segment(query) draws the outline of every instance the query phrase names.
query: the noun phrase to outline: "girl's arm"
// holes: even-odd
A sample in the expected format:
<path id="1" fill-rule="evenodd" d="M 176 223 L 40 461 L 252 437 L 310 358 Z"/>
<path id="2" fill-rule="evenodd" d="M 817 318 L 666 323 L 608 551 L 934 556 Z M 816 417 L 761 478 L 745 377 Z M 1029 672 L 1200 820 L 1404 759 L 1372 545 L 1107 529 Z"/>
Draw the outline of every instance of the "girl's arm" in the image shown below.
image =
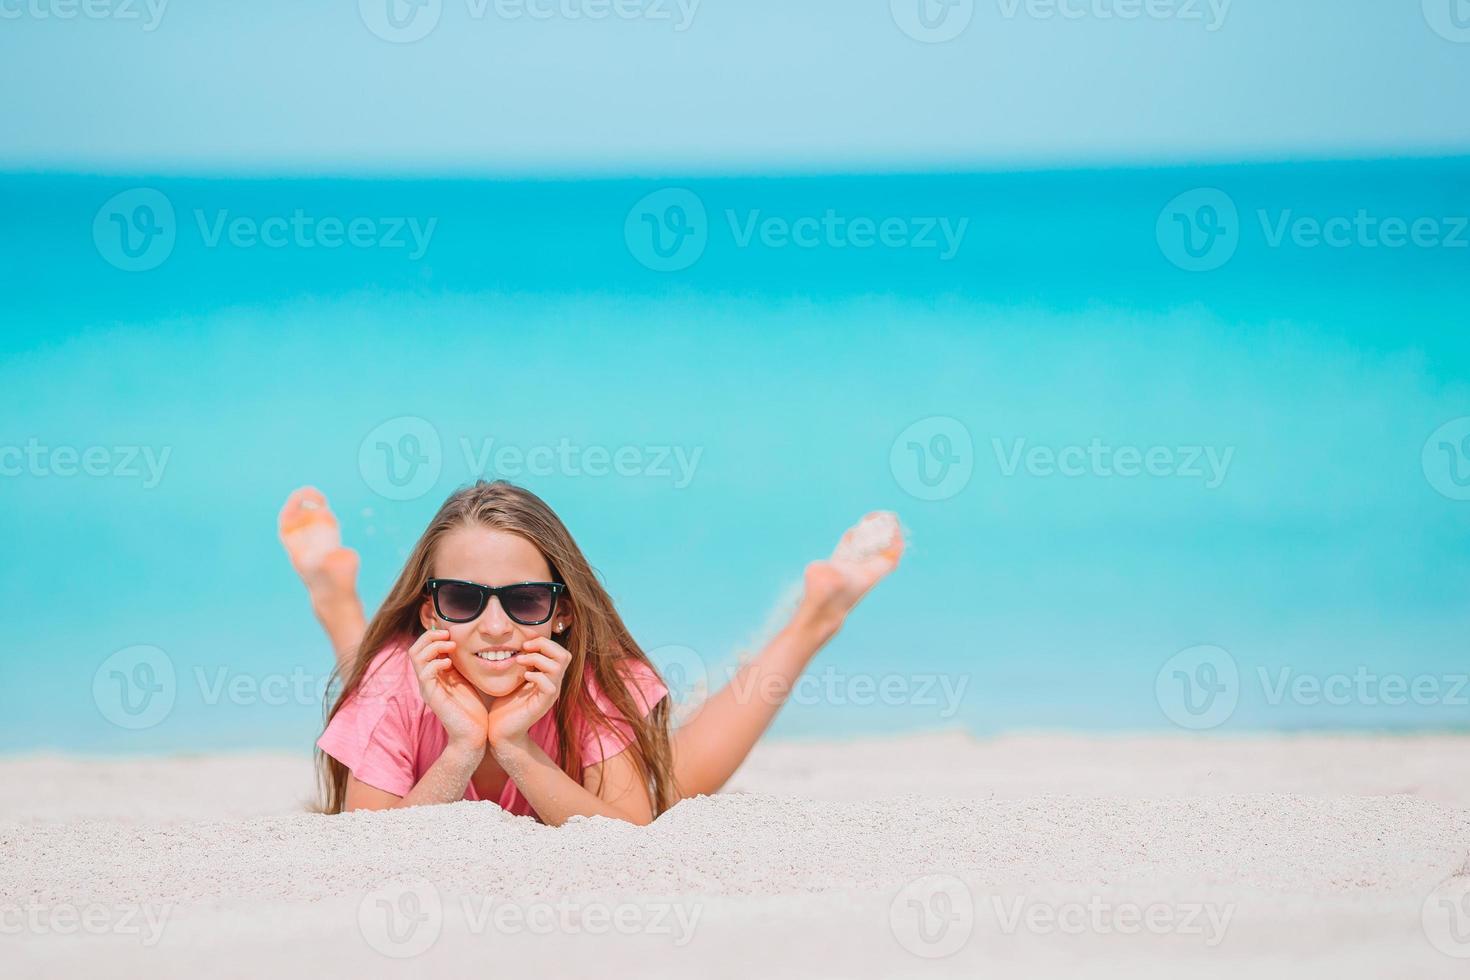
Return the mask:
<path id="1" fill-rule="evenodd" d="M 586 770 L 584 786 L 565 773 L 529 735 L 529 729 L 550 710 L 557 699 L 572 654 L 554 640 L 538 636 L 526 642 L 516 659 L 526 666 L 525 683 L 516 693 L 497 700 L 487 713 L 486 736 L 490 751 L 545 824 L 559 826 L 572 816 L 605 816 L 643 825 L 652 821 L 652 803 L 638 776 L 635 763 L 626 751 Z"/>
<path id="2" fill-rule="evenodd" d="M 720 691 L 706 701 L 674 734 L 674 771 L 680 797 L 716 793 L 737 770 L 776 715 L 813 656 L 836 632 L 837 624 L 798 614 L 751 662 L 743 665 Z"/>
<path id="3" fill-rule="evenodd" d="M 349 775 L 343 812 L 357 810 L 382 810 L 395 808 L 456 802 L 463 799 L 470 781 L 483 756 L 483 751 L 478 758 L 473 752 L 450 744 L 407 795 L 401 797 L 362 782 L 354 775 Z"/>
<path id="4" fill-rule="evenodd" d="M 652 803 L 628 751 L 586 769 L 586 785 L 580 785 L 560 768 L 541 747 L 527 736 L 493 743 L 490 750 L 544 823 L 558 827 L 574 816 L 605 816 L 644 826 L 653 820 Z"/>
<path id="5" fill-rule="evenodd" d="M 477 694 L 453 666 L 448 654 L 454 645 L 447 630 L 430 629 L 421 634 L 410 647 L 408 652 L 424 702 L 444 726 L 447 737 L 446 748 L 405 797 L 400 797 L 362 782 L 350 775 L 343 809 L 382 809 L 453 802 L 463 799 L 470 780 L 483 759 L 487 743 L 487 713 Z"/>
<path id="6" fill-rule="evenodd" d="M 700 706 L 699 710 L 673 734 L 674 772 L 681 797 L 716 793 L 735 772 L 774 718 L 817 651 L 835 635 L 854 606 L 879 581 L 898 565 L 904 546 L 898 522 L 891 514 L 871 513 L 844 535 L 831 559 L 811 563 L 806 569 L 803 597 L 790 622 L 760 652 L 754 660 L 741 667 L 726 686 Z"/>

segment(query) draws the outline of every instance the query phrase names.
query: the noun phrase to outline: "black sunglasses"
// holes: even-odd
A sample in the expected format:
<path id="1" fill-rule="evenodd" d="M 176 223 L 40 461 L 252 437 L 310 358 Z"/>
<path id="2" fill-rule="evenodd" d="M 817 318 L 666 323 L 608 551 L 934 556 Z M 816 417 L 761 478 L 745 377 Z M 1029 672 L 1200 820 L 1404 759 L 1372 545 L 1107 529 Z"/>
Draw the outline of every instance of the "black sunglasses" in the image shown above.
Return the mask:
<path id="1" fill-rule="evenodd" d="M 472 621 L 479 617 L 493 596 L 499 598 L 502 608 L 510 619 L 521 625 L 541 625 L 550 620 L 554 613 L 558 597 L 565 589 L 564 584 L 547 582 L 528 582 L 496 587 L 491 587 L 467 581 L 435 578 L 428 581 L 427 590 L 432 597 L 437 614 L 448 622 L 463 623 Z"/>

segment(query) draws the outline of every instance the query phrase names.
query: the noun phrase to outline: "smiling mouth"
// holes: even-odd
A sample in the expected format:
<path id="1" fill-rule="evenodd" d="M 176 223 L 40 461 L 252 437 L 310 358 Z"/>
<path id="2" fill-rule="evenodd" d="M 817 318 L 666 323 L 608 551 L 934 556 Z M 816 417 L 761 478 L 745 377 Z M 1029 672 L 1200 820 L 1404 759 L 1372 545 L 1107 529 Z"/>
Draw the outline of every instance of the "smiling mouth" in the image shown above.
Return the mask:
<path id="1" fill-rule="evenodd" d="M 501 649 L 487 650 L 479 651 L 473 655 L 478 659 L 492 663 L 499 663 L 512 660 L 516 655 L 516 651 Z"/>

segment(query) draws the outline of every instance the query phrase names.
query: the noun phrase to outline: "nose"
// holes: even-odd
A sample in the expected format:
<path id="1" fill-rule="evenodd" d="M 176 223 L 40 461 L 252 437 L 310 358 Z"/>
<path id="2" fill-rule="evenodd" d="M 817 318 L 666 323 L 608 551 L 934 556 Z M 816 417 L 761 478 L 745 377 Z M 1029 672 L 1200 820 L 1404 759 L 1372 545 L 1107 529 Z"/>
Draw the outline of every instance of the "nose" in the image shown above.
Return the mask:
<path id="1" fill-rule="evenodd" d="M 513 630 L 512 622 L 506 614 L 497 596 L 492 596 L 476 625 L 479 632 L 488 639 L 500 639 L 509 636 Z"/>

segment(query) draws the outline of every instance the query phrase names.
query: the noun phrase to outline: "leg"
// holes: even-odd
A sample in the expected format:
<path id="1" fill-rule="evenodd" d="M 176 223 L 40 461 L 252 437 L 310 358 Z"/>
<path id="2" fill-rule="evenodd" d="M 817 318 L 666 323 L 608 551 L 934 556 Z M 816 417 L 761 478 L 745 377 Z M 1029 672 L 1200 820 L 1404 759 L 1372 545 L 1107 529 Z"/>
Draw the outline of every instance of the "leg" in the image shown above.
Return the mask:
<path id="1" fill-rule="evenodd" d="M 753 661 L 740 668 L 727 686 L 712 697 L 673 735 L 674 770 L 682 796 L 715 793 L 738 768 L 773 719 L 815 653 L 837 632 L 850 609 L 883 577 L 896 567 L 904 546 L 896 517 L 882 513 L 870 515 L 845 534 L 831 560 L 814 562 L 806 568 L 802 600 L 790 622 L 762 650 Z"/>
<path id="2" fill-rule="evenodd" d="M 340 528 L 323 495 L 313 487 L 303 487 L 291 493 L 281 511 L 278 520 L 280 537 L 293 566 L 306 585 L 314 611 L 331 641 L 339 669 L 346 669 L 355 653 L 367 626 L 362 606 L 356 590 L 356 577 L 359 561 L 357 553 L 341 545 Z"/>

